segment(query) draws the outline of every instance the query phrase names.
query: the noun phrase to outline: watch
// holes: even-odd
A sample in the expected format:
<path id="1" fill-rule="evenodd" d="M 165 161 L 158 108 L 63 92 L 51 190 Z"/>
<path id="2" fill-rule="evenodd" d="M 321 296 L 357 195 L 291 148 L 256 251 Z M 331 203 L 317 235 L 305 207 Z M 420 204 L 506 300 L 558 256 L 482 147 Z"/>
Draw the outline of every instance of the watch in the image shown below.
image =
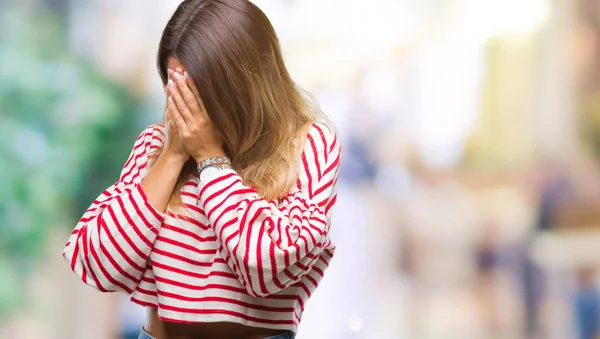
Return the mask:
<path id="1" fill-rule="evenodd" d="M 218 157 L 213 157 L 202 160 L 204 161 L 199 162 L 197 168 L 198 168 L 199 182 L 203 183 L 219 175 L 225 169 L 232 169 L 230 159 L 227 157 L 222 156 Z"/>

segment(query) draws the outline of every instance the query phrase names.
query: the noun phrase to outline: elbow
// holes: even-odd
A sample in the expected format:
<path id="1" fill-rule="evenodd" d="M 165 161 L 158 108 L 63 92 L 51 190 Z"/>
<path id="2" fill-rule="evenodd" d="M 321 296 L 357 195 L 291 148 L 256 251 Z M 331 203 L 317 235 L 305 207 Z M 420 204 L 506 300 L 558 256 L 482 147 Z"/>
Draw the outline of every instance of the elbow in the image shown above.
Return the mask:
<path id="1" fill-rule="evenodd" d="M 102 292 L 110 292 L 107 288 L 96 283 L 92 278 L 93 276 L 86 267 L 86 263 L 90 260 L 82 250 L 81 252 L 81 239 L 71 239 L 66 245 L 62 253 L 63 258 L 70 269 L 80 281 L 93 288 Z"/>
<path id="2" fill-rule="evenodd" d="M 85 284 L 101 292 L 121 292 L 132 293 L 133 289 L 132 281 L 128 281 L 125 276 L 121 276 L 109 267 L 107 263 L 102 261 L 101 249 L 92 248 L 93 243 L 86 243 L 87 239 L 84 237 L 76 236 L 67 243 L 63 251 L 62 255 L 72 272 Z"/>
<path id="3" fill-rule="evenodd" d="M 96 283 L 92 278 L 92 276 L 86 268 L 84 262 L 87 258 L 82 258 L 80 253 L 75 253 L 71 247 L 70 249 L 67 245 L 62 254 L 63 257 L 70 269 L 77 278 L 84 283 L 89 286 L 101 292 L 112 292 L 108 287 L 102 286 Z"/>
<path id="4" fill-rule="evenodd" d="M 267 297 L 282 290 L 285 287 L 280 284 L 277 284 L 276 278 L 270 268 L 266 269 L 256 260 L 244 260 L 240 282 L 241 282 L 247 294 L 257 298 L 262 298 Z"/>
<path id="5" fill-rule="evenodd" d="M 73 272 L 81 277 L 84 272 L 82 262 L 83 258 L 82 257 L 83 252 L 81 250 L 82 248 L 80 244 L 80 236 L 81 228 L 73 233 L 65 245 L 62 252 L 62 256 L 71 270 Z"/>

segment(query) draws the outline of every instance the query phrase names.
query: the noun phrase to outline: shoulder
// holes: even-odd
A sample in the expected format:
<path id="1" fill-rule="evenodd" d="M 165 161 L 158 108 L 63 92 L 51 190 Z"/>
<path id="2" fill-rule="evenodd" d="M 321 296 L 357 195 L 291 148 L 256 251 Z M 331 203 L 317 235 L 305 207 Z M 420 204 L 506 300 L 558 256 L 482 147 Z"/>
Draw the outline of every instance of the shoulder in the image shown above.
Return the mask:
<path id="1" fill-rule="evenodd" d="M 136 178 L 137 174 L 141 173 L 141 177 L 145 176 L 146 172 L 148 169 L 148 163 L 153 154 L 162 147 L 165 136 L 164 126 L 161 124 L 152 124 L 154 125 L 147 126 L 138 136 L 134 143 L 134 145 L 129 157 L 123 168 L 120 180 L 124 182 L 133 182 L 133 179 Z"/>
<path id="2" fill-rule="evenodd" d="M 164 138 L 166 134 L 166 128 L 164 124 L 162 123 L 155 123 L 145 128 L 144 132 L 151 135 L 153 137 L 155 137 L 161 140 L 161 141 L 165 139 Z"/>
<path id="3" fill-rule="evenodd" d="M 312 185 L 323 182 L 322 179 L 326 177 L 329 182 L 337 176 L 341 161 L 341 146 L 336 132 L 332 124 L 328 122 L 317 121 L 312 124 L 307 134 L 304 151 L 302 155 L 301 160 L 299 176 L 301 185 L 307 185 L 309 196 L 313 197 L 313 188 L 315 191 L 319 190 Z"/>
<path id="4" fill-rule="evenodd" d="M 328 122 L 316 121 L 310 127 L 306 136 L 305 148 L 299 165 L 298 178 L 298 188 L 310 199 L 318 199 L 314 201 L 325 201 L 330 198 L 335 194 L 334 188 L 339 174 L 341 155 L 341 146 L 336 132 L 332 124 Z"/>
<path id="5" fill-rule="evenodd" d="M 323 154 L 327 157 L 328 154 L 339 153 L 341 149 L 341 146 L 334 127 L 330 122 L 316 121 L 311 126 L 307 134 L 307 138 L 312 152 L 316 153 Z"/>
<path id="6" fill-rule="evenodd" d="M 138 137 L 135 143 L 135 147 L 139 147 L 144 146 L 143 148 L 147 151 L 152 151 L 161 147 L 162 147 L 166 133 L 164 124 L 160 123 L 156 123 L 148 126 L 144 129 Z"/>

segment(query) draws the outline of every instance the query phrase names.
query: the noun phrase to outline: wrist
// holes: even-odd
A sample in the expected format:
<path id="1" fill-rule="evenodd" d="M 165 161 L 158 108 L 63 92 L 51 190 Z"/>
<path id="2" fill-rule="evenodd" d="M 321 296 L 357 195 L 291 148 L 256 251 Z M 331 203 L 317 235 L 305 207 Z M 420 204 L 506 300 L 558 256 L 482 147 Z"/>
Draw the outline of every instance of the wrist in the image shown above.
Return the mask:
<path id="1" fill-rule="evenodd" d="M 160 155 L 158 160 L 161 160 L 166 162 L 174 166 L 184 167 L 182 166 L 190 159 L 189 155 L 171 153 L 169 152 L 165 152 Z"/>

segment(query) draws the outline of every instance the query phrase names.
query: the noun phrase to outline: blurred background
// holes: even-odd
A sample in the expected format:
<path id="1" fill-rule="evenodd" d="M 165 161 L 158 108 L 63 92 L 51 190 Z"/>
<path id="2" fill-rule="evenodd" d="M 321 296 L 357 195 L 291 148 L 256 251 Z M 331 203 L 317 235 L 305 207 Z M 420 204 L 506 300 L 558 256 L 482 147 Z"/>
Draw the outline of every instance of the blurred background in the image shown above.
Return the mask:
<path id="1" fill-rule="evenodd" d="M 326 277 L 308 305 L 297 339 L 362 339 L 366 338 L 457 339 L 597 339 L 600 320 L 599 266 L 600 255 L 600 0 L 255 0 L 272 21 L 280 37 L 287 65 L 297 83 L 312 93 L 336 125 L 345 150 L 332 231 L 338 251 Z M 70 271 L 60 255 L 65 242 L 85 208 L 105 188 L 114 182 L 137 135 L 144 127 L 161 119 L 163 97 L 154 57 L 161 32 L 179 0 L 0 0 L 0 338 L 30 339 L 79 338 L 136 338 L 144 317 L 143 310 L 127 302 L 126 296 L 102 294 L 82 284 Z"/>

